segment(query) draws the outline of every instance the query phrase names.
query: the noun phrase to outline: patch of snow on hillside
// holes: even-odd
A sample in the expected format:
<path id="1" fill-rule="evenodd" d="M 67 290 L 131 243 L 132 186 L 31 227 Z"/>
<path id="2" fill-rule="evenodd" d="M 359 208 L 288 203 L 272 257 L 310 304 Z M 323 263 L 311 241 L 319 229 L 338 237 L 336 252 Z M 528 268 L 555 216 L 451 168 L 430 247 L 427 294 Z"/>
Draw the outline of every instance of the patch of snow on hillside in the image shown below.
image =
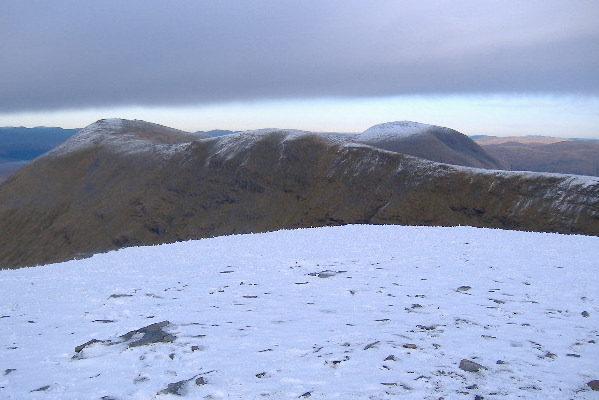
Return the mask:
<path id="1" fill-rule="evenodd" d="M 148 399 L 152 398 L 327 399 L 457 399 L 492 398 L 529 399 L 582 399 L 599 398 L 586 383 L 599 379 L 599 324 L 599 294 L 596 283 L 599 238 L 458 227 L 346 226 L 223 237 L 151 247 L 129 248 L 81 260 L 33 268 L 0 271 L 0 399 Z"/>
<path id="2" fill-rule="evenodd" d="M 363 141 L 385 141 L 402 138 L 402 139 L 418 137 L 434 126 L 432 125 L 409 121 L 397 121 L 395 122 L 389 122 L 376 125 L 368 129 L 356 137 L 356 140 Z"/>
<path id="3" fill-rule="evenodd" d="M 123 125 L 123 120 L 114 118 L 115 119 L 102 119 L 82 129 L 63 143 L 51 150 L 41 157 L 59 157 L 65 154 L 84 150 L 96 145 L 109 136 L 107 133 L 117 131 L 121 129 Z"/>

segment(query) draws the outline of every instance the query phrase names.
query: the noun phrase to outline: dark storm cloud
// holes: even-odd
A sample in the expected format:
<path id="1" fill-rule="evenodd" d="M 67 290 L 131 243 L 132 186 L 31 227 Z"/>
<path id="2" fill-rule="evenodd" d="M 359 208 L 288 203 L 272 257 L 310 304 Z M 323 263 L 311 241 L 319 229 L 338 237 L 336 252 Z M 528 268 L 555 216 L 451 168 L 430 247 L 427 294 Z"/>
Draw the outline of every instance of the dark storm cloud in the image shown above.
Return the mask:
<path id="1" fill-rule="evenodd" d="M 0 3 L 0 53 L 3 61 L 0 78 L 0 112 L 119 105 L 163 105 L 241 100 L 335 96 L 381 96 L 407 94 L 480 93 L 490 92 L 599 94 L 599 25 L 596 21 L 599 3 L 590 0 L 570 1 L 385 1 L 338 0 L 330 1 L 235 1 L 229 0 L 207 1 L 31 1 L 5 0 Z"/>

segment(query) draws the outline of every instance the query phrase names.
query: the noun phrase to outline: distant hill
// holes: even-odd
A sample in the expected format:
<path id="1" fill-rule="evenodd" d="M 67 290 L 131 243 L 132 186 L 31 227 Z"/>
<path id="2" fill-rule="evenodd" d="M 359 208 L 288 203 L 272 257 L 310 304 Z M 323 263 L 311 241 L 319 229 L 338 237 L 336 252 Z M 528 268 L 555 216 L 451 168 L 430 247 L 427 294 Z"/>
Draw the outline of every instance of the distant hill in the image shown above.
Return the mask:
<path id="1" fill-rule="evenodd" d="M 66 129 L 55 127 L 37 127 L 33 128 L 17 127 L 0 127 L 0 182 L 1 182 L 25 164 L 35 158 L 45 153 L 75 134 L 80 129 Z"/>
<path id="2" fill-rule="evenodd" d="M 269 231 L 285 228 L 354 224 L 465 225 L 510 229 L 599 235 L 599 179 L 566 175 L 489 171 L 437 163 L 353 142 L 347 138 L 292 130 L 259 130 L 232 134 L 215 138 L 181 131 L 141 121 L 102 120 L 83 129 L 64 143 L 24 167 L 0 185 L 0 267 L 13 267 L 50 263 L 122 247 L 162 243 L 231 234 Z"/>
<path id="3" fill-rule="evenodd" d="M 547 137 L 483 137 L 476 138 L 477 143 L 491 155 L 502 162 L 511 170 L 519 170 L 599 176 L 599 142 L 595 141 L 572 140 Z"/>
<path id="4" fill-rule="evenodd" d="M 448 128 L 408 121 L 399 121 L 376 125 L 368 129 L 361 134 L 355 136 L 354 141 L 391 151 L 402 153 L 434 161 L 456 165 L 492 169 L 506 169 L 506 166 L 488 154 L 475 142 L 466 135 Z"/>

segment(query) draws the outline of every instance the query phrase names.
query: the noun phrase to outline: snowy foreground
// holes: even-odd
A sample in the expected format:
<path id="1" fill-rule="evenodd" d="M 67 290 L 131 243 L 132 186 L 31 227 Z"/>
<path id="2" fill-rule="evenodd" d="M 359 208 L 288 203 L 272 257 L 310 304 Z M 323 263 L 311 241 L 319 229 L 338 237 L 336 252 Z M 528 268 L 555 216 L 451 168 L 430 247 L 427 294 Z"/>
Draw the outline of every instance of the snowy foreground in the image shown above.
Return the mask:
<path id="1" fill-rule="evenodd" d="M 518 399 L 599 399 L 599 391 L 593 391 L 587 383 L 599 379 L 599 238 L 505 231 L 465 227 L 445 228 L 388 226 L 346 226 L 224 237 L 160 246 L 124 249 L 83 260 L 26 269 L 0 271 L 0 399 L 140 399 L 165 398 L 289 399 L 296 398 L 331 399 Z"/>

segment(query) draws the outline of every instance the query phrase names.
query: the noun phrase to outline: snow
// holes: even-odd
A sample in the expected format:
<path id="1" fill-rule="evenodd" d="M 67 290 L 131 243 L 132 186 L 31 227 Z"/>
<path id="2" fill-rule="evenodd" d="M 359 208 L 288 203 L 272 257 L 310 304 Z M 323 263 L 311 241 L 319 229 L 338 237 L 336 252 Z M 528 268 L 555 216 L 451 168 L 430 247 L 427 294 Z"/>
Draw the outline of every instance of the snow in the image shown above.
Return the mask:
<path id="1" fill-rule="evenodd" d="M 297 398 L 334 399 L 474 399 L 477 395 L 487 399 L 599 399 L 599 392 L 592 391 L 586 383 L 599 377 L 599 290 L 597 286 L 599 238 L 460 227 L 451 228 L 355 225 L 222 237 L 158 246 L 129 248 L 84 259 L 40 267 L 0 271 L 0 399 L 151 399 L 184 398 L 278 399 Z M 164 331 L 176 338 L 141 346 L 129 346 L 122 335 L 164 320 Z M 476 373 L 458 367 L 464 358 L 485 367 Z M 102 342 L 90 343 L 76 354 L 75 347 L 95 339 Z M 133 341 L 144 335 L 136 332 Z"/>
<path id="2" fill-rule="evenodd" d="M 363 141 L 382 141 L 395 140 L 400 138 L 404 139 L 413 138 L 420 136 L 435 126 L 432 125 L 409 121 L 397 121 L 395 122 L 389 122 L 376 125 L 368 129 L 356 137 L 356 140 Z"/>

